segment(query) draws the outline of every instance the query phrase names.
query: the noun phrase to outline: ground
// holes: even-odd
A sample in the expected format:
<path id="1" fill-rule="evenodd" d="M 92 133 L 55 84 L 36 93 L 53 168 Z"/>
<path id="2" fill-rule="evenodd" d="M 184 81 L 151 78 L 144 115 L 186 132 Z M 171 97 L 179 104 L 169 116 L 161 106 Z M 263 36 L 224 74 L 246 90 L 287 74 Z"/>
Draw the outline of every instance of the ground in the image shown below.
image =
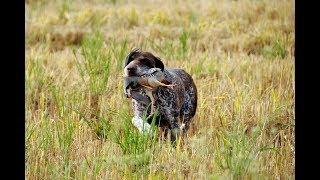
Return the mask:
<path id="1" fill-rule="evenodd" d="M 170 1 L 148 0 L 127 1 L 123 0 L 97 0 L 83 1 L 77 0 L 61 1 L 27 0 L 26 5 L 26 78 L 25 82 L 26 88 L 25 173 L 26 179 L 198 179 L 294 179 L 295 158 L 294 137 L 294 1 L 284 0 L 256 0 Z M 198 90 L 198 108 L 190 130 L 186 138 L 175 149 L 168 141 L 149 138 L 138 133 L 131 123 L 132 114 L 131 101 L 124 96 L 123 87 L 122 67 L 125 56 L 133 47 L 139 47 L 160 57 L 167 67 L 180 67 L 193 76 Z"/>

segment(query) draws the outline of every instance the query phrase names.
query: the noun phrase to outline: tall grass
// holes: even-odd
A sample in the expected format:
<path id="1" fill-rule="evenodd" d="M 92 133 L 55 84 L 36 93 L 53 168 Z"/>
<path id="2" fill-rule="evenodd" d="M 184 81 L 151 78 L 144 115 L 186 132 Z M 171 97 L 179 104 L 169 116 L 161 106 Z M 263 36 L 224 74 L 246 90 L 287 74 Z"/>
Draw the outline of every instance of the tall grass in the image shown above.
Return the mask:
<path id="1" fill-rule="evenodd" d="M 103 46 L 104 44 L 104 40 L 103 36 L 101 32 L 97 31 L 91 36 L 85 38 L 82 45 L 81 50 L 81 54 L 83 57 L 82 61 L 76 58 L 76 62 L 77 68 L 83 82 L 88 89 L 89 97 L 89 103 L 90 101 L 89 107 L 92 111 L 91 118 L 98 118 L 100 111 L 100 95 L 106 91 L 106 89 L 109 77 L 110 67 L 110 56 Z"/>

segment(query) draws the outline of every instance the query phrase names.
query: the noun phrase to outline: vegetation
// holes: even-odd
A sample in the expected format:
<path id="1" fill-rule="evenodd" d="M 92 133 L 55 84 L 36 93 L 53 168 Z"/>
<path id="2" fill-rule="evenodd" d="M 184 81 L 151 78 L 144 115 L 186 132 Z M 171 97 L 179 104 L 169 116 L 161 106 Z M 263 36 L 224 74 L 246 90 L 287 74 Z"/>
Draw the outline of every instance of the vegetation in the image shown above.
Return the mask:
<path id="1" fill-rule="evenodd" d="M 25 83 L 26 105 L 25 154 L 26 179 L 231 179 L 294 179 L 294 145 L 294 15 L 293 0 L 250 0 L 176 1 L 145 0 L 129 1 L 123 0 L 57 1 L 27 0 L 26 5 L 26 78 Z M 130 100 L 125 98 L 123 91 L 123 62 L 126 55 L 133 47 L 139 47 L 161 57 L 166 66 L 183 68 L 194 78 L 198 91 L 198 109 L 189 133 L 182 143 L 175 149 L 168 141 L 141 135 L 131 124 L 132 113 Z"/>

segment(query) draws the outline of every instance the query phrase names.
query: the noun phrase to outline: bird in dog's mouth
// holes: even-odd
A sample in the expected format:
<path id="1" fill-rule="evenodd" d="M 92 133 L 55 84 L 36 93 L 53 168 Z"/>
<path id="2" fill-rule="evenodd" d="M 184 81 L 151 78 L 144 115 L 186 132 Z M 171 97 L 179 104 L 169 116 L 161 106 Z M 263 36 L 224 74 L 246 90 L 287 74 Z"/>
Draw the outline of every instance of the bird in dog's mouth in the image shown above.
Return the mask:
<path id="1" fill-rule="evenodd" d="M 136 98 L 132 96 L 134 96 L 135 95 L 131 93 L 131 90 L 137 89 L 142 86 L 143 88 L 144 86 L 147 90 L 152 91 L 161 86 L 164 87 L 173 87 L 174 85 L 175 84 L 171 84 L 167 81 L 165 79 L 164 73 L 158 68 L 150 68 L 147 72 L 139 76 L 132 76 L 124 75 L 125 80 L 124 78 L 125 93 L 128 99 L 129 98 Z M 139 99 L 136 100 L 138 100 L 143 97 L 135 97 Z"/>

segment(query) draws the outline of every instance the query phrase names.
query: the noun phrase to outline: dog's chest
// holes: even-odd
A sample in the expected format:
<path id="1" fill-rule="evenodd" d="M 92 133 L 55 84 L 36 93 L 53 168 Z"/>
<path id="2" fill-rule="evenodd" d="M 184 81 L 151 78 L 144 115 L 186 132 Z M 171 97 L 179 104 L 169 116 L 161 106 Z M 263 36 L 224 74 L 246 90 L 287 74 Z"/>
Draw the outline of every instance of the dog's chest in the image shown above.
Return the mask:
<path id="1" fill-rule="evenodd" d="M 165 87 L 159 87 L 156 91 L 152 93 L 156 108 L 160 109 L 161 110 L 167 110 L 165 109 L 172 110 L 180 110 L 182 106 L 184 99 L 184 92 L 177 86 L 176 85 L 173 89 Z"/>

